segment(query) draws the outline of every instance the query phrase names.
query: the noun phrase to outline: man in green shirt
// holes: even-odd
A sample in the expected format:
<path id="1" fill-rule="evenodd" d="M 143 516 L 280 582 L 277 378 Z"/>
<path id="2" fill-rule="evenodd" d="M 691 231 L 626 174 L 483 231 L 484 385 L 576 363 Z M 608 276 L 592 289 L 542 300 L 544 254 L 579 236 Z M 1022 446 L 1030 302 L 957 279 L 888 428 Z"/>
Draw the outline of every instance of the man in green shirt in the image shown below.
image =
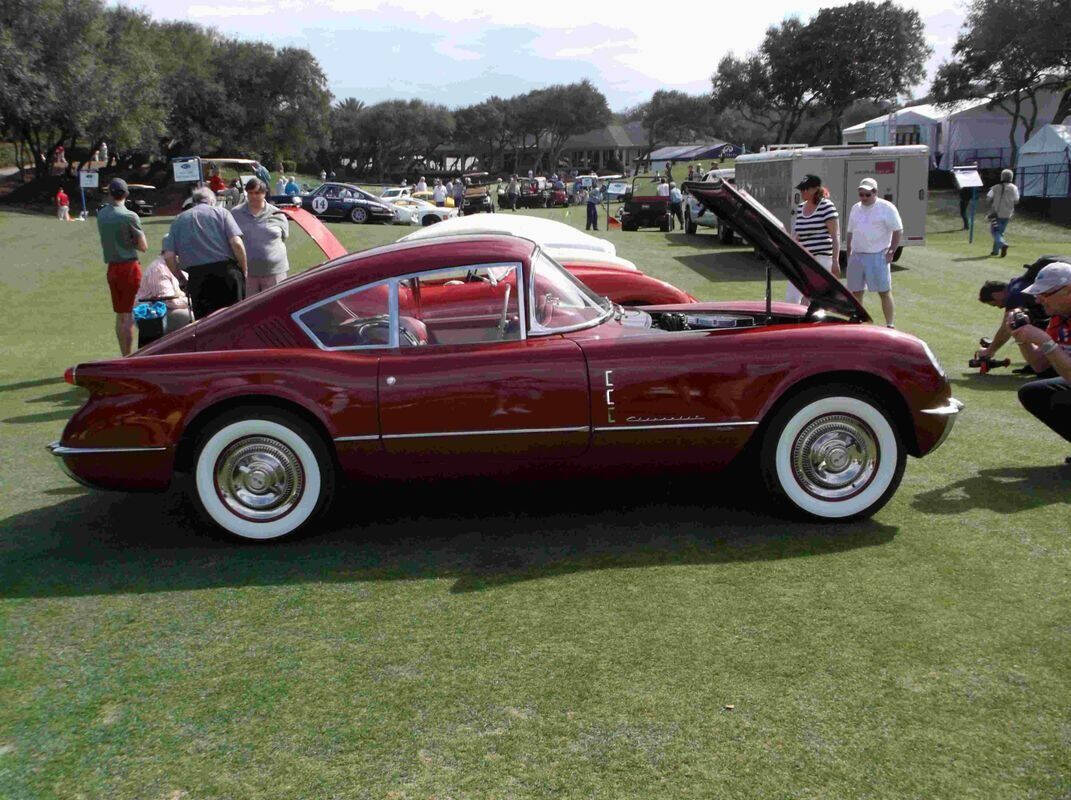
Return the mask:
<path id="1" fill-rule="evenodd" d="M 113 310 L 116 314 L 116 334 L 122 356 L 129 355 L 133 349 L 135 326 L 132 312 L 141 277 L 141 271 L 137 253 L 147 251 L 147 242 L 138 215 L 125 207 L 125 201 L 129 191 L 126 181 L 115 177 L 109 186 L 110 201 L 96 214 L 104 261 L 108 264 L 107 279 L 111 293 Z"/>

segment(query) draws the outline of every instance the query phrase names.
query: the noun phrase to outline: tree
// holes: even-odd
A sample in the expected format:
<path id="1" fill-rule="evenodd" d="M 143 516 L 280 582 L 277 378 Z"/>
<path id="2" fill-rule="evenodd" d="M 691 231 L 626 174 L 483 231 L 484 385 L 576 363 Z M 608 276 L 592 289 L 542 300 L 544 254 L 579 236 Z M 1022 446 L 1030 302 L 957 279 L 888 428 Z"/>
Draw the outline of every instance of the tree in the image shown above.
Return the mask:
<path id="1" fill-rule="evenodd" d="M 807 25 L 806 30 L 814 55 L 809 66 L 809 77 L 815 88 L 816 101 L 829 117 L 816 136 L 829 129 L 835 141 L 840 141 L 843 115 L 855 103 L 862 100 L 892 100 L 904 94 L 924 77 L 924 63 L 932 51 L 925 42 L 923 25 L 917 11 L 900 8 L 888 0 L 879 4 L 862 0 L 847 5 L 821 9 Z"/>
<path id="2" fill-rule="evenodd" d="M 680 142 L 709 133 L 711 110 L 706 98 L 687 94 L 677 90 L 657 90 L 652 96 L 651 100 L 632 110 L 632 118 L 640 120 L 647 135 L 647 155 L 659 146 L 673 142 Z"/>
<path id="3" fill-rule="evenodd" d="M 791 140 L 816 100 L 814 85 L 810 75 L 816 59 L 810 29 L 796 19 L 787 19 L 779 25 L 770 27 L 758 52 L 742 60 L 737 59 L 730 54 L 724 57 L 712 79 L 711 105 L 718 113 L 733 112 L 751 124 L 765 129 L 774 142 L 783 143 Z"/>
<path id="4" fill-rule="evenodd" d="M 564 144 L 569 137 L 604 125 L 609 121 L 610 113 L 605 96 L 586 79 L 578 83 L 551 86 L 545 91 L 542 104 L 546 128 L 546 142 L 549 155 L 549 166 L 552 171 L 557 169 Z"/>
<path id="5" fill-rule="evenodd" d="M 990 108 L 1000 108 L 1012 118 L 1009 135 L 1011 163 L 1015 163 L 1018 151 L 1018 133 L 1021 125 L 1024 140 L 1030 137 L 1038 121 L 1038 96 L 1044 92 L 1058 92 L 1061 98 L 1052 122 L 1058 123 L 1071 114 L 1071 17 L 1064 0 L 975 0 L 953 49 L 953 60 L 939 66 L 932 88 L 935 101 L 946 104 L 962 99 L 988 97 Z"/>

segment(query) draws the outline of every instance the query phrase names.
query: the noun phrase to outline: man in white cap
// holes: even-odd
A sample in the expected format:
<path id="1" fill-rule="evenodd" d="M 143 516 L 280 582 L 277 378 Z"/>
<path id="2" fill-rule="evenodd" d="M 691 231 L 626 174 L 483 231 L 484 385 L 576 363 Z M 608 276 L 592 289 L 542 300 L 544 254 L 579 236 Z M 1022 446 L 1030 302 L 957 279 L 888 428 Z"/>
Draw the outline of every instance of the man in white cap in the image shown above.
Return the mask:
<path id="1" fill-rule="evenodd" d="M 878 291 L 887 327 L 894 328 L 894 305 L 891 290 L 891 265 L 902 235 L 903 225 L 896 207 L 890 202 L 878 197 L 876 180 L 868 177 L 861 180 L 858 189 L 859 201 L 851 208 L 846 231 L 847 287 L 861 303 L 866 288 Z"/>
<path id="2" fill-rule="evenodd" d="M 1071 441 L 1071 263 L 1055 262 L 1043 268 L 1038 274 L 1035 282 L 1023 291 L 1034 296 L 1051 317 L 1046 331 L 1029 324 L 1011 330 L 1011 334 L 1017 341 L 1024 357 L 1039 374 L 1050 374 L 1055 376 L 1030 382 L 1020 388 L 1018 394 L 1021 404 L 1031 413 L 1066 440 Z M 1007 320 L 1010 328 L 1016 323 L 1014 310 L 1009 312 Z M 1071 464 L 1071 456 L 1064 461 Z"/>

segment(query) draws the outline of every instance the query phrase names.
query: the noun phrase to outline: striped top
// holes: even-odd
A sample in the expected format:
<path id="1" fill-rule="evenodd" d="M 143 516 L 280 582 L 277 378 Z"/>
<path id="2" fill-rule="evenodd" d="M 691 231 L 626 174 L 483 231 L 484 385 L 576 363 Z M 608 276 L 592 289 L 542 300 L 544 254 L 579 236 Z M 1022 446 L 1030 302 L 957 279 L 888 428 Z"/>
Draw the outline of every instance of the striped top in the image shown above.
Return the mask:
<path id="1" fill-rule="evenodd" d="M 837 219 L 839 215 L 832 201 L 828 198 L 823 198 L 816 207 L 813 213 L 808 216 L 804 216 L 804 207 L 805 203 L 801 202 L 796 208 L 793 219 L 793 230 L 802 246 L 813 255 L 832 255 L 833 249 L 833 243 L 826 224 L 829 219 Z"/>

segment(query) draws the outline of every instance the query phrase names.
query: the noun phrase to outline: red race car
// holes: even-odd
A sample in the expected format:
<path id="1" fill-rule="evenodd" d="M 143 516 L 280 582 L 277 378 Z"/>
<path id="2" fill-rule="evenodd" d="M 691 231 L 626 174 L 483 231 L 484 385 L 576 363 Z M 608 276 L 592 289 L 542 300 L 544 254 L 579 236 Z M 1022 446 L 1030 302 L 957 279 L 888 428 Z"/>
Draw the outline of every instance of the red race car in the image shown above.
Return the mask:
<path id="1" fill-rule="evenodd" d="M 728 185 L 705 185 L 692 191 L 756 245 L 812 302 L 806 307 L 766 301 L 684 304 L 628 310 L 595 295 L 528 239 L 485 235 L 400 243 L 342 257 L 172 333 L 127 358 L 77 365 L 65 377 L 90 393 L 51 449 L 74 478 L 90 486 L 124 490 L 164 490 L 179 473 L 189 474 L 193 499 L 210 522 L 240 538 L 264 540 L 288 535 L 316 519 L 343 477 L 367 484 L 381 479 L 455 475 L 555 474 L 718 469 L 753 447 L 767 490 L 798 512 L 827 520 L 869 516 L 886 502 L 900 483 L 907 455 L 923 456 L 943 442 L 960 407 L 927 345 L 913 336 L 869 324 L 865 310 L 757 205 Z"/>

